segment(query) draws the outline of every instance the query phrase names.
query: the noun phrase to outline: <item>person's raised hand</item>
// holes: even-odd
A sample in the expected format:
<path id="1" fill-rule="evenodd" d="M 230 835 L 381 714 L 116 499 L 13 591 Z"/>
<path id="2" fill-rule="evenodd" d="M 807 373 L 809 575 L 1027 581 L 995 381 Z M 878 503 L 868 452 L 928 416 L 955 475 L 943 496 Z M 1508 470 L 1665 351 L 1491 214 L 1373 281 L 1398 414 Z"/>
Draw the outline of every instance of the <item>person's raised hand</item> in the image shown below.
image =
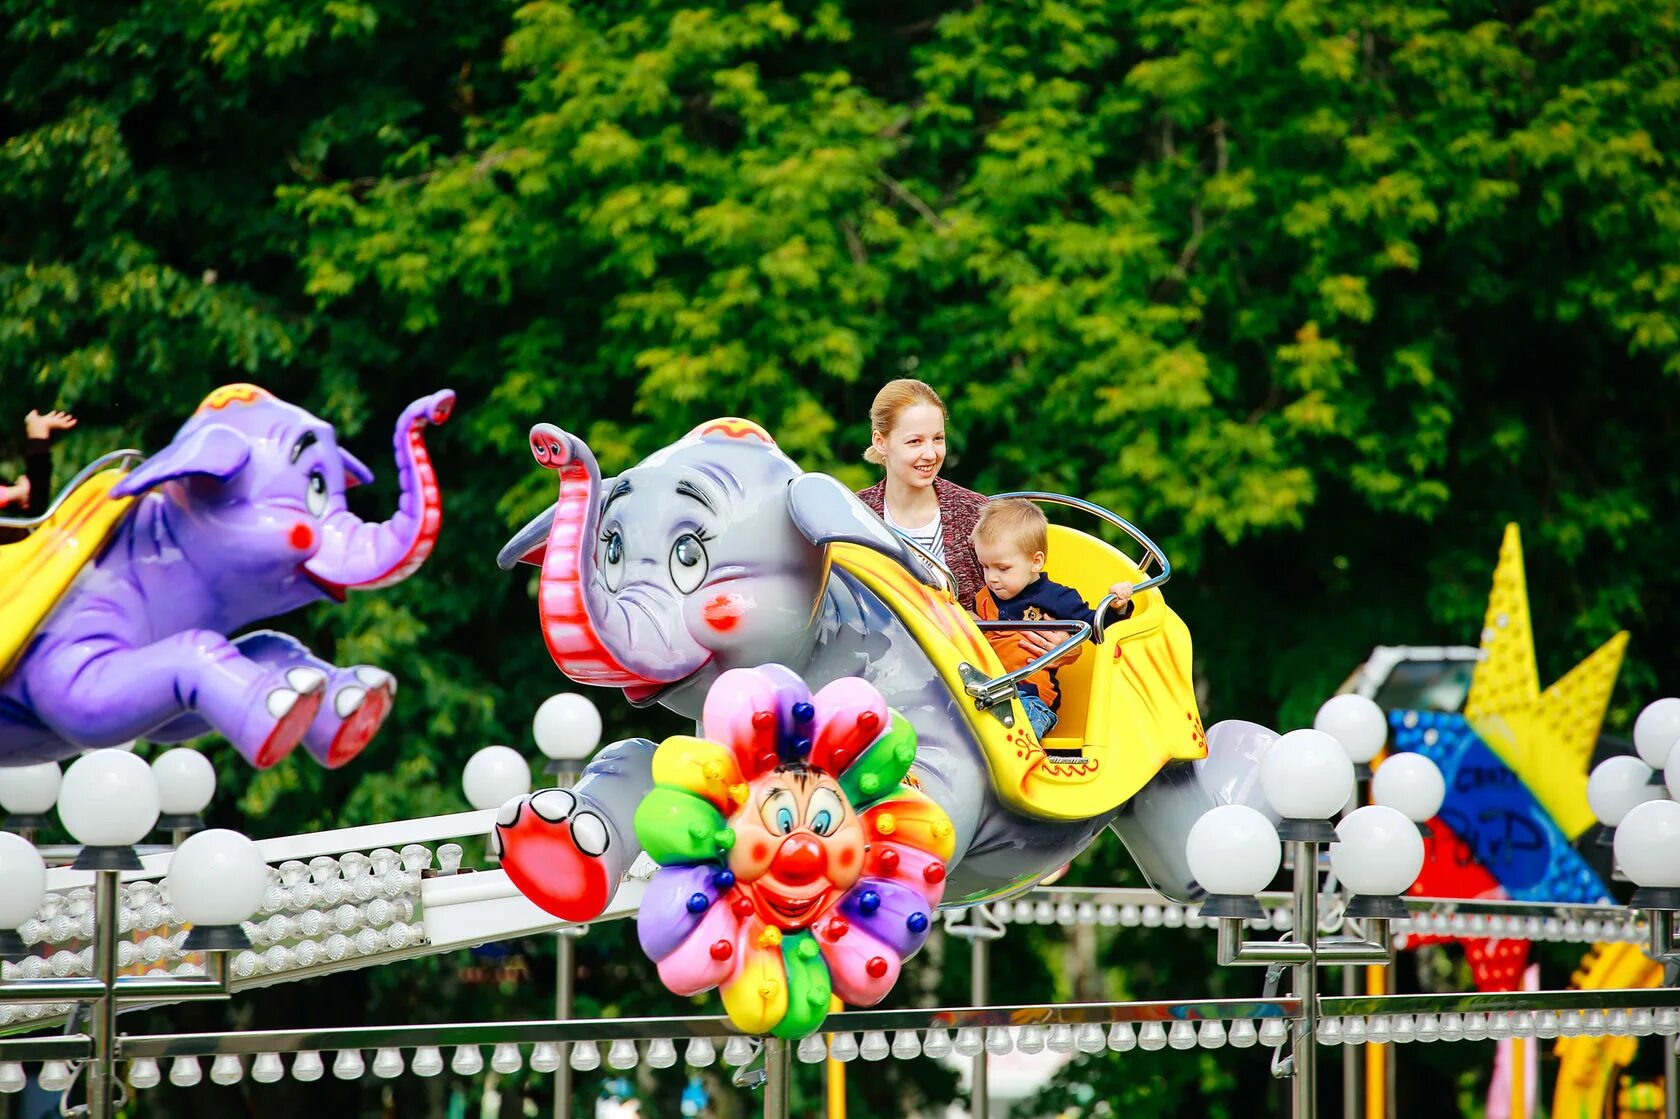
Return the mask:
<path id="1" fill-rule="evenodd" d="M 10 486 L 0 485 L 0 508 L 15 503 L 21 506 L 27 506 L 31 492 L 31 485 L 27 475 L 19 477 L 16 483 Z"/>
<path id="2" fill-rule="evenodd" d="M 59 410 L 50 411 L 44 414 L 32 409 L 25 418 L 26 435 L 31 439 L 48 439 L 53 431 L 68 431 L 76 426 L 77 420 L 69 413 Z"/>

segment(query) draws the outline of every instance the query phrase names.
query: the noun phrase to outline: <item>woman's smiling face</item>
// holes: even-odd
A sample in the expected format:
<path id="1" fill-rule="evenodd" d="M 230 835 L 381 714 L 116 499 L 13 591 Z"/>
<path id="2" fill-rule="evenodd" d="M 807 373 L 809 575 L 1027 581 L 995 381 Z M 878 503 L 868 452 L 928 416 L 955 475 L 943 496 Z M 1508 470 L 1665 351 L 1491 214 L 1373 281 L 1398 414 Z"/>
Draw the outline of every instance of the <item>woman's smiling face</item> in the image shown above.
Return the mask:
<path id="1" fill-rule="evenodd" d="M 737 836 L 728 860 L 738 886 L 753 902 L 761 920 L 785 930 L 804 928 L 823 914 L 862 875 L 865 843 L 862 823 L 836 781 L 825 773 L 801 767 L 778 770 L 758 780 L 748 801 L 729 823 Z"/>
<path id="2" fill-rule="evenodd" d="M 872 442 L 883 457 L 888 474 L 900 484 L 914 488 L 924 488 L 931 485 L 938 474 L 946 455 L 945 419 L 941 409 L 931 404 L 918 404 L 901 410 L 890 432 L 873 432 Z"/>

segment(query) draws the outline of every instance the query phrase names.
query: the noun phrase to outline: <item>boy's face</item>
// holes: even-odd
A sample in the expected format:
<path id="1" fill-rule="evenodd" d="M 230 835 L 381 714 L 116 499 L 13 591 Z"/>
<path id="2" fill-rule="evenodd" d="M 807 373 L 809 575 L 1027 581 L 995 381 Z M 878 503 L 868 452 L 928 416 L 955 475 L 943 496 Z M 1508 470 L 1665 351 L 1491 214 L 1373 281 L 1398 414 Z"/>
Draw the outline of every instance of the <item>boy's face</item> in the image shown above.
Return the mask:
<path id="1" fill-rule="evenodd" d="M 982 565 L 985 583 L 998 600 L 1011 600 L 1034 580 L 1043 569 L 1045 558 L 1044 552 L 1027 553 L 1020 545 L 1011 542 L 984 542 L 976 538 L 973 543 L 977 557 Z"/>

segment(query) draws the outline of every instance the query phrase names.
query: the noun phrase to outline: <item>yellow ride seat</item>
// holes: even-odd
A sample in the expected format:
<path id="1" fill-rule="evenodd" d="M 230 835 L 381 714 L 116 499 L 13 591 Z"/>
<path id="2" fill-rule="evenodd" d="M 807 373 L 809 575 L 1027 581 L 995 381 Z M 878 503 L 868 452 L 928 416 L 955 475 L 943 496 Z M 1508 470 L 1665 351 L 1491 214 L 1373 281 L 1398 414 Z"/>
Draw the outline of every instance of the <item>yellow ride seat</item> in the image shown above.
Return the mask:
<path id="1" fill-rule="evenodd" d="M 134 499 L 108 497 L 110 489 L 127 473 L 124 469 L 113 469 L 99 472 L 75 488 L 47 521 L 34 529 L 26 539 L 0 546 L 0 678 L 9 673 L 41 622 L 50 614 L 83 568 L 97 556 Z"/>
<path id="2" fill-rule="evenodd" d="M 945 591 L 927 587 L 892 559 L 859 545 L 834 544 L 833 561 L 873 590 L 912 634 L 957 700 L 982 747 L 1000 798 L 1016 812 L 1044 819 L 1075 820 L 1101 815 L 1125 802 L 1169 762 L 1204 757 L 1206 742 L 1190 679 L 1191 647 L 1189 631 L 1155 588 L 1135 596 L 1132 617 L 1108 626 L 1101 645 L 1086 645 L 1077 663 L 1057 671 L 1062 696 L 1058 724 L 1045 744 L 1037 741 L 1017 697 L 992 710 L 979 710 L 965 691 L 967 680 L 996 678 L 1006 671 L 971 616 Z M 1146 576 L 1118 550 L 1097 538 L 1059 525 L 1051 525 L 1048 576 L 1074 588 L 1094 606 L 1116 581 L 1142 582 Z"/>

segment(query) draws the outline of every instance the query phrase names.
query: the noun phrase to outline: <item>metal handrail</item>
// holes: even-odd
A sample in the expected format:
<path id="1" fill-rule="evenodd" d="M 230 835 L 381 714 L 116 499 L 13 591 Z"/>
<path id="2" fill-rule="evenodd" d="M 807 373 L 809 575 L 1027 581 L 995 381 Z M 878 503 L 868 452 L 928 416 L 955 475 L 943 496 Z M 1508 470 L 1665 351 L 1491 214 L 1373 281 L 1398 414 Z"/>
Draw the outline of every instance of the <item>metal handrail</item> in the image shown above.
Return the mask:
<path id="1" fill-rule="evenodd" d="M 47 509 L 37 516 L 28 518 L 0 517 L 0 528 L 33 529 L 48 521 L 68 499 L 71 494 L 90 478 L 114 464 L 143 460 L 146 456 L 136 449 L 120 449 L 98 457 L 76 474 L 66 486 L 62 488 Z"/>
<path id="2" fill-rule="evenodd" d="M 1127 520 L 1105 508 L 1080 498 L 1042 491 L 1013 491 L 992 496 L 994 500 L 1017 498 L 1060 505 L 1085 512 L 1104 521 L 1126 533 L 1146 552 L 1145 563 L 1139 565 L 1140 569 L 1146 569 L 1147 560 L 1153 558 L 1161 569 L 1159 573 L 1135 585 L 1133 589 L 1135 594 L 1161 586 L 1171 578 L 1172 566 L 1162 549 L 1149 537 Z"/>
<path id="3" fill-rule="evenodd" d="M 965 685 L 966 692 L 975 699 L 977 708 L 989 707 L 1003 702 L 1016 693 L 1017 683 L 1044 669 L 1091 637 L 1094 628 L 1089 624 L 1082 622 L 1061 623 L 1075 627 L 1071 636 L 1022 667 L 985 681 L 974 681 Z M 1012 624 L 1009 628 L 1024 629 L 1028 626 Z"/>

